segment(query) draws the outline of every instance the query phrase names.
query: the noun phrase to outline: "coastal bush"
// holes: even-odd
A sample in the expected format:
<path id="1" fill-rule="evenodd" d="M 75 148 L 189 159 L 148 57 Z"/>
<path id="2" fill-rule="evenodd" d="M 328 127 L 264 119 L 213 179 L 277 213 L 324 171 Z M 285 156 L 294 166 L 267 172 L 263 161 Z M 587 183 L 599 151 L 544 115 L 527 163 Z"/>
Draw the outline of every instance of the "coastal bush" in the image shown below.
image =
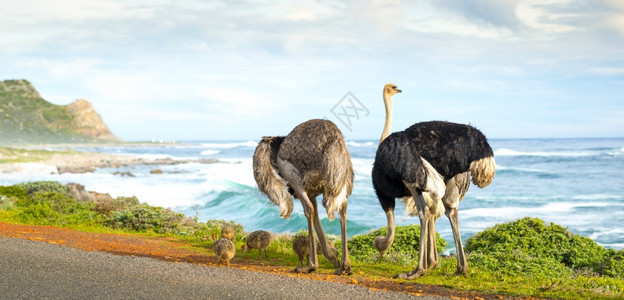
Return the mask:
<path id="1" fill-rule="evenodd" d="M 552 223 L 548 225 L 541 219 L 527 217 L 516 221 L 500 224 L 481 232 L 467 240 L 465 249 L 469 254 L 468 259 L 470 263 L 481 265 L 486 269 L 503 271 L 509 273 L 534 273 L 538 271 L 545 273 L 550 273 L 554 270 L 559 270 L 560 265 L 568 268 L 577 274 L 588 275 L 602 275 L 613 276 L 614 271 L 621 269 L 622 255 L 616 252 L 608 251 L 587 237 L 580 236 L 570 232 L 564 227 Z M 535 266 L 536 261 L 544 265 L 541 267 Z"/>
<path id="2" fill-rule="evenodd" d="M 612 249 L 608 249 L 603 264 L 604 268 L 602 274 L 611 277 L 617 278 L 624 279 L 624 250 L 617 251 Z"/>
<path id="3" fill-rule="evenodd" d="M 143 204 L 124 210 L 114 212 L 106 221 L 105 224 L 114 228 L 121 229 L 125 229 L 143 232 L 151 231 L 157 233 L 179 233 L 182 229 L 180 225 L 185 218 L 185 217 L 182 213 L 178 213 L 166 208 L 158 207 L 153 207 L 146 204 Z"/>
<path id="4" fill-rule="evenodd" d="M 231 227 L 235 230 L 236 238 L 237 240 L 241 239 L 244 234 L 244 229 L 242 225 L 234 222 L 235 221 L 229 221 L 223 220 L 214 219 L 210 220 L 206 220 L 206 224 L 210 234 L 216 233 L 219 237 L 221 233 L 221 229 L 225 226 L 227 226 Z"/>
<path id="5" fill-rule="evenodd" d="M 420 225 L 407 225 L 405 226 L 396 226 L 395 231 L 395 238 L 393 243 L 387 253 L 389 259 L 402 263 L 418 258 L 420 238 Z M 385 236 L 387 232 L 387 228 L 383 227 L 365 234 L 353 236 L 348 242 L 349 251 L 350 255 L 358 259 L 368 261 L 373 261 L 379 258 L 379 253 L 372 243 L 377 236 Z M 441 252 L 447 247 L 446 241 L 436 232 L 436 243 L 438 251 Z"/>
<path id="6" fill-rule="evenodd" d="M 15 186 L 0 186 L 0 196 L 3 196 L 8 199 L 19 199 L 24 198 L 28 195 L 27 194 L 26 190 L 18 186 L 14 185 Z"/>
<path id="7" fill-rule="evenodd" d="M 36 193 L 45 193 L 49 192 L 62 194 L 70 196 L 70 191 L 69 187 L 58 182 L 54 181 L 36 181 L 34 182 L 30 182 L 17 184 L 16 186 L 21 188 L 25 190 L 30 197 Z"/>
<path id="8" fill-rule="evenodd" d="M 121 196 L 116 198 L 108 197 L 101 199 L 96 198 L 94 210 L 103 215 L 109 216 L 116 211 L 126 210 L 136 206 L 140 205 L 138 198 L 134 196 L 130 197 L 123 197 Z"/>
<path id="9" fill-rule="evenodd" d="M 101 219 L 100 215 L 93 210 L 93 203 L 81 203 L 76 201 L 71 197 L 63 193 L 49 192 L 44 193 L 38 192 L 31 196 L 20 198 L 14 202 L 14 207 L 18 212 L 17 219 L 25 223 L 41 225 L 91 225 L 99 223 Z"/>

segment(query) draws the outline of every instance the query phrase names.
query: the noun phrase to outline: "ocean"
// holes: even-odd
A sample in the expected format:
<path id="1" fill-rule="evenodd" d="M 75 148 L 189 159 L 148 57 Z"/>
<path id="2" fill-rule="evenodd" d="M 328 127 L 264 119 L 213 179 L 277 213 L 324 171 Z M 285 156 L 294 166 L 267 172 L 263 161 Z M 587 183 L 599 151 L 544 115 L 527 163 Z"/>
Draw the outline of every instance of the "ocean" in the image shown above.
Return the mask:
<path id="1" fill-rule="evenodd" d="M 463 241 L 478 232 L 499 223 L 515 220 L 526 216 L 535 217 L 567 227 L 573 232 L 588 237 L 608 248 L 624 249 L 624 138 L 610 139 L 490 139 L 490 144 L 494 150 L 497 167 L 496 175 L 491 185 L 483 189 L 472 185 L 459 207 L 459 222 Z M 9 185 L 25 181 L 52 180 L 64 183 L 75 182 L 84 185 L 87 190 L 108 193 L 114 196 L 137 196 L 141 202 L 170 208 L 203 221 L 210 219 L 232 220 L 243 225 L 246 231 L 262 229 L 274 232 L 296 232 L 307 227 L 300 202 L 296 199 L 291 220 L 279 219 L 278 208 L 257 190 L 252 171 L 252 156 L 258 141 L 186 141 L 181 143 L 146 146 L 126 146 L 74 148 L 78 150 L 153 158 L 195 159 L 202 158 L 216 158 L 220 162 L 212 164 L 188 163 L 184 164 L 151 166 L 141 165 L 118 168 L 105 168 L 83 174 L 56 174 L 34 173 L 0 174 L 0 185 Z M 347 224 L 348 236 L 360 234 L 386 225 L 385 215 L 374 193 L 371 180 L 371 171 L 378 140 L 351 140 L 347 142 L 355 172 L 354 190 L 348 201 Z M 436 229 L 449 244 L 447 251 L 453 252 L 452 232 L 447 218 L 443 215 L 436 224 Z M 419 224 L 418 217 L 406 217 L 403 202 L 397 200 L 396 225 Z M 339 220 L 329 221 L 323 209 L 320 214 L 325 232 L 340 235 Z M 116 176 L 115 172 L 130 172 L 136 177 Z M 150 174 L 155 167 L 161 169 L 164 174 Z"/>

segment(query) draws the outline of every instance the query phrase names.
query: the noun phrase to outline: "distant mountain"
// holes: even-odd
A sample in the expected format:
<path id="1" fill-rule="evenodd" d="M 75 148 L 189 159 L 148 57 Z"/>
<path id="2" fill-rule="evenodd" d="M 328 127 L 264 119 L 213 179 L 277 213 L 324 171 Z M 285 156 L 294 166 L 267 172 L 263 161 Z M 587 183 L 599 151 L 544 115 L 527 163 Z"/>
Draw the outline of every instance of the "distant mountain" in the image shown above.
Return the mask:
<path id="1" fill-rule="evenodd" d="M 4 142 L 11 143 L 41 143 L 72 142 L 120 141 L 120 139 L 112 133 L 88 101 L 81 99 L 67 105 L 55 105 L 43 99 L 28 80 L 6 80 L 0 82 L 0 144 Z"/>

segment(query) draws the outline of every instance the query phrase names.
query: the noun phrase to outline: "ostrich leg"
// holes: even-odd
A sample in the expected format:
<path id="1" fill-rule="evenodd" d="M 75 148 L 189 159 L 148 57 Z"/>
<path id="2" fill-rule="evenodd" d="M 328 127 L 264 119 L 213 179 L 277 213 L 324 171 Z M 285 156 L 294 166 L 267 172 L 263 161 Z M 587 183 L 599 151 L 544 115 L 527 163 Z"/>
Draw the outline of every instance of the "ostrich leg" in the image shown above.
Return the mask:
<path id="1" fill-rule="evenodd" d="M 457 207 L 467 191 L 469 187 L 470 175 L 469 171 L 457 175 L 448 181 L 446 192 L 443 198 L 443 202 L 445 207 L 445 214 L 449 219 L 452 229 L 457 258 L 458 260 L 456 274 L 461 275 L 466 273 L 468 266 L 462 244 L 458 219 L 458 211 Z"/>
<path id="2" fill-rule="evenodd" d="M 436 220 L 435 221 L 436 216 L 431 212 L 429 216 L 428 240 L 428 250 L 427 270 L 431 270 L 437 267 L 439 263 L 438 260 L 438 254 L 436 240 L 435 224 Z"/>
<path id="3" fill-rule="evenodd" d="M 465 275 L 467 271 L 468 267 L 467 261 L 465 255 L 462 244 L 458 221 L 458 212 L 457 208 L 447 208 L 445 211 L 446 216 L 448 217 L 451 224 L 454 240 L 458 262 L 457 267 L 456 274 L 461 275 Z"/>
<path id="4" fill-rule="evenodd" d="M 335 248 L 331 248 L 328 246 L 325 234 L 321 224 L 318 212 L 318 207 L 316 199 L 312 199 L 312 203 L 314 207 L 314 228 L 317 234 L 318 239 L 322 254 L 336 267 L 340 266 Z"/>
<path id="5" fill-rule="evenodd" d="M 318 267 L 318 261 L 316 249 L 315 245 L 314 232 L 314 223 L 315 207 L 308 197 L 306 193 L 297 184 L 292 184 L 292 188 L 294 189 L 298 196 L 302 204 L 304 211 L 306 217 L 308 222 L 309 244 L 309 249 L 308 266 L 302 266 L 298 267 L 293 271 L 301 273 L 309 273 L 315 271 Z"/>
<path id="6" fill-rule="evenodd" d="M 348 247 L 347 243 L 346 220 L 346 216 L 347 204 L 345 201 L 342 207 L 341 207 L 339 212 L 340 216 L 341 231 L 342 245 L 342 263 L 339 269 L 333 273 L 339 275 L 343 274 L 352 275 L 351 263 L 349 257 Z"/>
<path id="7" fill-rule="evenodd" d="M 427 258 L 428 246 L 427 242 L 428 238 L 428 225 L 430 217 L 429 216 L 431 213 L 428 208 L 423 198 L 422 194 L 416 192 L 413 186 L 408 185 L 408 189 L 412 192 L 419 212 L 420 226 L 420 240 L 419 261 L 417 269 L 413 270 L 409 272 L 396 275 L 395 278 L 408 279 L 414 279 L 426 274 L 427 270 L 426 266 Z"/>

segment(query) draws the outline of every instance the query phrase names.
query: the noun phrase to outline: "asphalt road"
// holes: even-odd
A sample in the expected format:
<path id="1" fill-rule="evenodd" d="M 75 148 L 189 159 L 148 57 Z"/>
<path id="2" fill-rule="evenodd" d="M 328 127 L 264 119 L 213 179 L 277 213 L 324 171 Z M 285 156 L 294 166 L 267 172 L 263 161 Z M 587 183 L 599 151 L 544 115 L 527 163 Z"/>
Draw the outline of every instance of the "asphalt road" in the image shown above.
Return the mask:
<path id="1" fill-rule="evenodd" d="M 89 252 L 46 243 L 26 240 L 0 237 L 0 298 L 5 299 L 413 299 L 417 297 L 405 293 L 397 292 L 373 291 L 357 286 L 249 271 L 220 267 L 213 267 L 183 263 L 165 262 L 149 258 L 121 256 L 100 252 Z M 418 297 L 418 299 L 444 299 L 439 297 Z"/>

